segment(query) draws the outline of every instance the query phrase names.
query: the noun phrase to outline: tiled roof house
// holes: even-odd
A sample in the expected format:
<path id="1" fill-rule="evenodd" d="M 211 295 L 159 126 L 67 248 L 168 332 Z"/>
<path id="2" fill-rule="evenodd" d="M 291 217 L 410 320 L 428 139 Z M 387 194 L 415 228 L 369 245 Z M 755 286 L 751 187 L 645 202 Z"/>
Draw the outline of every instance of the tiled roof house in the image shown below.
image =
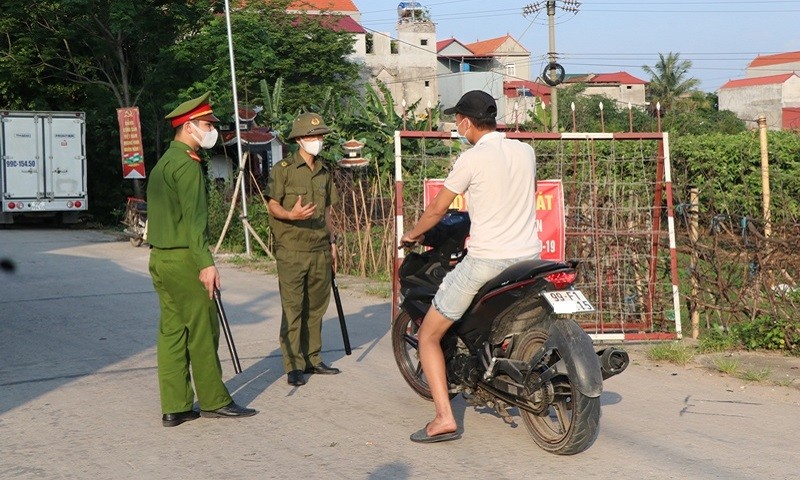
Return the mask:
<path id="1" fill-rule="evenodd" d="M 588 95 L 601 95 L 613 101 L 626 105 L 629 103 L 633 106 L 645 107 L 645 90 L 648 83 L 624 71 L 619 72 L 596 74 L 586 74 L 570 75 L 564 82 L 570 84 L 582 83 L 587 87 L 585 93 Z"/>
<path id="2" fill-rule="evenodd" d="M 719 105 L 720 110 L 729 110 L 752 127 L 756 127 L 759 115 L 765 115 L 767 122 L 767 127 L 774 130 L 781 129 L 800 129 L 800 51 L 767 55 L 759 55 L 748 64 L 745 78 L 731 80 L 722 85 L 718 91 Z"/>

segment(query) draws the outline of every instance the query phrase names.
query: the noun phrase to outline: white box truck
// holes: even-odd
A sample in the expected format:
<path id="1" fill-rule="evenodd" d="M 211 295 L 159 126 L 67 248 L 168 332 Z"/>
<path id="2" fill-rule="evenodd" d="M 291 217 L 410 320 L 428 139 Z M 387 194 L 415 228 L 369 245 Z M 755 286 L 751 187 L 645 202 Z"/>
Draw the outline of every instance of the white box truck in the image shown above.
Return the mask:
<path id="1" fill-rule="evenodd" d="M 85 129 L 85 116 L 84 112 L 0 111 L 0 205 L 0 224 L 13 223 L 16 216 L 60 216 L 63 223 L 76 223 L 79 219 L 79 215 L 88 208 L 87 191 L 87 173 Z"/>

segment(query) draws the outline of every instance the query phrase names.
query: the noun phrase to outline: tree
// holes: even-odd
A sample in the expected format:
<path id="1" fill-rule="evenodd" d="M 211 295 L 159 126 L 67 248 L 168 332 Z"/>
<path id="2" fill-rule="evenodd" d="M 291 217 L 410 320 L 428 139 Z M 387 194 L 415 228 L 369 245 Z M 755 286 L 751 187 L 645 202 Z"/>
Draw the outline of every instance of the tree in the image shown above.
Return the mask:
<path id="1" fill-rule="evenodd" d="M 680 60 L 679 54 L 670 52 L 665 56 L 659 53 L 659 60 L 654 67 L 643 65 L 642 69 L 651 76 L 648 93 L 652 106 L 660 102 L 662 109 L 668 112 L 679 102 L 681 97 L 699 86 L 699 80 L 688 77 L 688 72 L 692 65 L 690 60 Z"/>
<path id="2" fill-rule="evenodd" d="M 35 75 L 32 80 L 47 86 L 78 84 L 88 87 L 96 86 L 109 92 L 119 107 L 135 106 L 155 75 L 162 71 L 168 74 L 161 47 L 172 44 L 209 11 L 211 1 L 129 0 L 76 0 L 48 1 L 4 0 L 1 28 L 3 53 L 2 62 L 4 72 L 15 68 L 25 76 Z"/>
<path id="3" fill-rule="evenodd" d="M 112 212 L 122 204 L 132 185 L 121 179 L 115 107 L 139 106 L 147 167 L 153 167 L 168 135 L 164 115 L 182 101 L 211 89 L 215 108 L 222 119 L 231 117 L 230 71 L 226 25 L 220 0 L 1 0 L 0 5 L 0 108 L 19 110 L 79 110 L 87 112 L 88 177 L 92 212 L 103 216 L 102 221 L 114 221 Z M 263 8 L 235 10 L 232 15 L 238 86 L 241 101 L 258 101 L 260 79 L 273 83 L 281 76 L 286 81 L 282 99 L 287 112 L 317 104 L 331 85 L 339 100 L 355 93 L 358 67 L 345 58 L 352 50 L 352 35 L 330 29 L 318 17 L 308 16 L 306 22 L 285 14 L 286 0 L 269 0 Z"/>
<path id="4" fill-rule="evenodd" d="M 284 112 L 298 112 L 319 104 L 329 89 L 335 91 L 337 99 L 344 99 L 357 94 L 359 66 L 346 58 L 352 52 L 354 39 L 350 33 L 336 30 L 333 16 L 325 16 L 286 14 L 284 2 L 275 1 L 257 5 L 251 3 L 246 7 L 231 12 L 231 20 L 239 100 L 248 103 L 266 102 L 267 98 L 261 98 L 261 80 L 272 86 L 282 79 L 281 96 Z M 179 68 L 187 72 L 194 81 L 185 93 L 187 98 L 196 93 L 209 90 L 217 93 L 215 104 L 220 106 L 222 113 L 232 112 L 232 101 L 229 93 L 231 81 L 229 65 L 226 22 L 222 16 L 217 16 L 193 34 L 184 38 L 169 49 Z"/>
<path id="5" fill-rule="evenodd" d="M 718 110 L 717 94 L 694 91 L 675 105 L 673 109 L 664 117 L 662 126 L 665 131 L 674 132 L 681 134 L 699 135 L 716 133 L 723 134 L 737 134 L 746 130 L 745 122 L 737 118 L 733 112 Z"/>
<path id="6" fill-rule="evenodd" d="M 166 103 L 165 98 L 174 96 L 174 90 L 160 87 L 178 82 L 182 73 L 172 69 L 171 59 L 163 54 L 163 47 L 174 43 L 208 16 L 213 0 L 188 0 L 180 1 L 158 0 L 45 0 L 34 2 L 19 0 L 3 0 L 0 18 L 0 104 L 3 108 L 45 110 L 79 110 L 87 112 L 87 120 L 92 127 L 87 130 L 89 177 L 89 188 L 93 207 L 108 213 L 125 196 L 119 191 L 127 188 L 121 179 L 119 162 L 110 162 L 109 158 L 118 157 L 119 147 L 114 107 L 140 106 L 146 147 L 145 158 L 157 158 L 160 154 L 163 112 L 158 106 Z"/>

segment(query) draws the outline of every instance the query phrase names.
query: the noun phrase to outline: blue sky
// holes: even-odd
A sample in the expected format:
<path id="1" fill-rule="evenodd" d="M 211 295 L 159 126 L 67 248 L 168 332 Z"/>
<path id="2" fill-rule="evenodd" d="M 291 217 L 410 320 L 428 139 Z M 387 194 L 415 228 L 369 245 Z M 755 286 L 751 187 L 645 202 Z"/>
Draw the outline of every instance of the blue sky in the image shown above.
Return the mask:
<path id="1" fill-rule="evenodd" d="M 674 0 L 670 1 L 630 0 L 584 0 L 576 14 L 565 12 L 559 7 L 555 18 L 555 49 L 567 73 L 601 73 L 625 71 L 643 80 L 650 79 L 641 69 L 642 65 L 656 65 L 659 53 L 675 52 L 693 64 L 689 75 L 701 81 L 700 90 L 713 92 L 728 80 L 743 77 L 745 68 L 754 56 L 800 50 L 800 1 L 772 0 Z M 522 8 L 533 3 L 546 4 L 544 0 L 533 2 L 522 0 L 430 0 L 418 2 L 429 10 L 436 25 L 438 40 L 454 37 L 465 43 L 498 37 L 508 33 L 522 43 L 532 54 L 532 78 L 546 66 L 549 47 L 548 18 L 544 9 L 537 15 L 523 16 Z M 363 26 L 367 29 L 395 34 L 398 0 L 353 0 L 361 12 Z M 557 0 L 558 7 L 566 4 L 561 0 Z"/>

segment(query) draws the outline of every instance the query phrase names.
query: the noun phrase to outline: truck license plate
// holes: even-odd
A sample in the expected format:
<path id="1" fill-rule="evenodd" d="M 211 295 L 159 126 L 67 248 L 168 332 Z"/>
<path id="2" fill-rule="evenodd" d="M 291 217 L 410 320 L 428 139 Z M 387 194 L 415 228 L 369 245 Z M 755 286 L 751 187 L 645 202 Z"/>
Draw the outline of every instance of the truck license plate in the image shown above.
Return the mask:
<path id="1" fill-rule="evenodd" d="M 556 314 L 579 313 L 596 311 L 593 306 L 579 290 L 563 290 L 559 291 L 551 291 L 543 293 L 544 297 L 551 306 Z"/>
<path id="2" fill-rule="evenodd" d="M 30 203 L 30 208 L 31 210 L 36 211 L 44 211 L 46 206 L 44 201 L 35 201 Z"/>

